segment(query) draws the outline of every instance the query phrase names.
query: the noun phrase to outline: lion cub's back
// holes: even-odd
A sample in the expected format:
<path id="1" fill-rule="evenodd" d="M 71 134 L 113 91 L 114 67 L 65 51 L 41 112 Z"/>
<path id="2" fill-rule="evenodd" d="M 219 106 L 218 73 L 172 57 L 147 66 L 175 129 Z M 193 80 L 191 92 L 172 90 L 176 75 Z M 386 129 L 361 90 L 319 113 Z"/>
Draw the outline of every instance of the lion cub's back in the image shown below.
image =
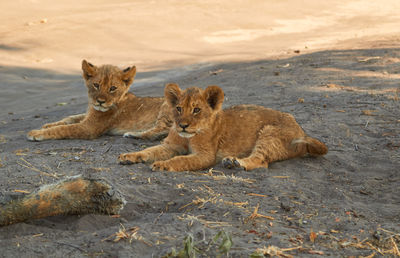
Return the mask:
<path id="1" fill-rule="evenodd" d="M 238 106 L 233 106 L 224 110 L 224 115 L 227 123 L 233 123 L 240 122 L 240 124 L 246 127 L 262 126 L 266 125 L 285 126 L 291 126 L 297 123 L 292 115 L 287 113 L 282 112 L 261 106 L 253 105 L 236 105 Z"/>
<path id="2" fill-rule="evenodd" d="M 162 108 L 164 103 L 164 99 L 160 97 L 131 97 L 130 101 L 127 101 L 125 106 L 121 107 L 115 119 L 114 125 L 110 133 L 111 134 L 122 134 L 126 132 L 133 131 L 141 131 L 149 129 L 155 125 L 160 114 L 160 112 L 164 112 L 164 108 Z"/>
<path id="3" fill-rule="evenodd" d="M 225 109 L 223 112 L 221 138 L 220 151 L 225 154 L 229 155 L 248 156 L 255 145 L 255 144 L 260 132 L 264 126 L 269 125 L 275 126 L 284 130 L 289 130 L 293 133 L 293 137 L 299 137 L 305 134 L 292 115 L 261 106 L 253 105 L 238 105 Z"/>

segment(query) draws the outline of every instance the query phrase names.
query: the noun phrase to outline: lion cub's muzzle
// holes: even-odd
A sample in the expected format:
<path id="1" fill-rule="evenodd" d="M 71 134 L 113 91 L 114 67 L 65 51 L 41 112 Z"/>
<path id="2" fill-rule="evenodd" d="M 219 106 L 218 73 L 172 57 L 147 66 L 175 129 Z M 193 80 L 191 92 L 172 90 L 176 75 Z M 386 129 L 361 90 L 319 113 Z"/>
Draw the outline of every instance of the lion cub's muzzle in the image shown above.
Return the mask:
<path id="1" fill-rule="evenodd" d="M 109 110 L 110 108 L 105 105 L 106 101 L 103 99 L 97 98 L 94 104 L 93 103 L 93 108 L 98 111 L 105 112 Z"/>
<path id="2" fill-rule="evenodd" d="M 187 131 L 187 129 L 189 126 L 189 124 L 187 123 L 178 123 L 178 127 L 177 129 L 178 133 L 181 137 L 188 138 L 189 138 L 195 135 L 195 133 L 191 133 Z"/>

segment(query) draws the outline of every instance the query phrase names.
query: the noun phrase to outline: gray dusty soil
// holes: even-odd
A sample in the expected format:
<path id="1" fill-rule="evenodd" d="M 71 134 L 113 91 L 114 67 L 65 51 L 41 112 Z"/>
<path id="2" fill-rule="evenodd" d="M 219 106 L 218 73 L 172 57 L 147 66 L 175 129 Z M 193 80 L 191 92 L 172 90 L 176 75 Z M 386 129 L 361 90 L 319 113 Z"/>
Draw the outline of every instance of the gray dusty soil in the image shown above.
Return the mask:
<path id="1" fill-rule="evenodd" d="M 229 257 L 247 257 L 257 249 L 265 247 L 264 253 L 281 252 L 287 255 L 303 256 L 318 255 L 343 256 L 394 255 L 400 242 L 400 151 L 400 89 L 400 49 L 383 47 L 370 49 L 322 51 L 308 54 L 299 53 L 285 59 L 272 59 L 246 63 L 225 63 L 199 69 L 152 84 L 148 83 L 131 89 L 139 96 L 161 96 L 164 83 L 175 81 L 185 88 L 194 85 L 202 87 L 213 84 L 221 86 L 225 92 L 225 107 L 237 104 L 252 103 L 291 113 L 308 134 L 325 142 L 329 148 L 328 155 L 317 158 L 305 157 L 274 163 L 267 169 L 248 171 L 224 169 L 219 163 L 210 171 L 171 173 L 152 172 L 146 164 L 124 166 L 117 164 L 117 157 L 121 152 L 136 151 L 158 143 L 154 142 L 107 136 L 94 140 L 67 140 L 32 142 L 26 140 L 25 133 L 46 123 L 70 115 L 84 112 L 86 108 L 86 92 L 79 74 L 61 74 L 50 71 L 19 68 L 0 67 L 2 99 L 0 118 L 0 187 L 2 195 L 22 194 L 17 191 L 32 191 L 43 184 L 54 182 L 59 178 L 80 174 L 93 177 L 104 177 L 121 190 L 128 202 L 119 217 L 103 215 L 60 216 L 30 221 L 0 228 L 0 257 L 24 257 L 41 256 L 160 257 L 170 252 L 172 248 L 183 249 L 183 239 L 191 233 L 203 256 L 216 256 L 218 245 L 214 245 L 207 251 L 207 242 L 222 230 L 231 235 L 233 243 Z M 136 238 L 114 241 L 117 232 L 124 227 L 128 235 L 132 227 L 139 227 Z M 152 74 L 143 74 L 139 72 L 138 79 L 151 78 Z M 25 78 L 23 85 L 17 85 L 13 78 Z M 20 98 L 6 101 L 6 93 Z M 251 216 L 257 206 L 259 216 Z"/>

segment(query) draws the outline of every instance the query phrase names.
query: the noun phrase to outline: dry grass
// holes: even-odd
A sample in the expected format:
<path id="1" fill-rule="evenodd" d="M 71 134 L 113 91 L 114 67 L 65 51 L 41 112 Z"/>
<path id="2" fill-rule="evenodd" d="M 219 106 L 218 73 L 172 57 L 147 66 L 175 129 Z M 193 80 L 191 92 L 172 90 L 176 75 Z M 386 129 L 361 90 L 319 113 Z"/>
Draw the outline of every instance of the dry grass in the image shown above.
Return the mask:
<path id="1" fill-rule="evenodd" d="M 235 175 L 225 175 L 224 172 L 215 170 L 212 168 L 208 171 L 207 176 L 213 177 L 212 178 L 215 180 L 231 180 L 235 182 L 241 182 L 252 183 L 256 182 L 256 180 L 247 178 L 236 177 Z M 220 175 L 214 175 L 215 172 L 220 173 Z"/>
<path id="2" fill-rule="evenodd" d="M 261 214 L 258 213 L 259 205 L 258 203 L 256 207 L 255 207 L 253 212 L 250 216 L 245 219 L 245 223 L 249 223 L 248 222 L 257 218 L 263 218 L 271 220 L 272 220 L 276 219 L 274 218 L 273 217 Z"/>
<path id="3" fill-rule="evenodd" d="M 224 227 L 228 227 L 233 226 L 229 224 L 229 223 L 221 221 L 209 221 L 202 218 L 203 216 L 204 215 L 194 216 L 186 214 L 183 214 L 183 216 L 178 216 L 178 219 L 183 220 L 188 220 L 190 224 L 193 224 L 193 221 L 197 221 L 204 225 L 205 226 L 211 228 Z"/>
<path id="4" fill-rule="evenodd" d="M 57 178 L 58 180 L 58 176 L 54 173 L 53 174 L 46 172 L 42 171 L 34 166 L 23 158 L 22 157 L 20 158 L 25 164 L 18 162 L 16 163 L 19 164 L 19 165 L 34 171 L 40 173 L 41 175 Z"/>
<path id="5" fill-rule="evenodd" d="M 196 199 L 191 201 L 191 202 L 179 208 L 179 210 L 181 210 L 191 205 L 198 205 L 199 209 L 200 208 L 204 207 L 205 204 L 209 202 L 214 203 L 216 203 L 217 199 L 217 197 L 215 196 L 211 198 L 204 198 L 197 196 L 196 195 Z"/>
<path id="6" fill-rule="evenodd" d="M 128 229 L 125 228 L 124 225 L 120 224 L 120 228 L 118 232 L 115 233 L 104 239 L 102 240 L 104 241 L 108 241 L 114 238 L 112 241 L 114 242 L 118 242 L 121 240 L 128 240 L 130 244 L 134 240 L 140 241 L 144 243 L 149 246 L 152 246 L 152 244 L 151 244 L 144 240 L 144 239 L 138 232 L 140 228 L 138 227 L 132 227 Z"/>
<path id="7" fill-rule="evenodd" d="M 301 248 L 303 248 L 301 246 L 290 248 L 286 248 L 282 249 L 278 247 L 274 246 L 271 245 L 271 246 L 260 248 L 259 248 L 249 257 L 262 257 L 267 256 L 276 257 L 291 258 L 295 256 L 288 254 L 285 253 L 287 252 L 300 249 Z"/>
<path id="8" fill-rule="evenodd" d="M 398 244 L 399 240 L 396 241 L 394 236 L 390 236 L 382 241 L 378 241 L 367 239 L 363 239 L 365 240 L 355 242 L 343 241 L 339 241 L 339 244 L 344 248 L 353 247 L 359 249 L 365 249 L 372 250 L 381 255 L 385 256 L 389 255 L 393 255 L 399 257 L 400 257 L 400 252 L 398 246 Z"/>

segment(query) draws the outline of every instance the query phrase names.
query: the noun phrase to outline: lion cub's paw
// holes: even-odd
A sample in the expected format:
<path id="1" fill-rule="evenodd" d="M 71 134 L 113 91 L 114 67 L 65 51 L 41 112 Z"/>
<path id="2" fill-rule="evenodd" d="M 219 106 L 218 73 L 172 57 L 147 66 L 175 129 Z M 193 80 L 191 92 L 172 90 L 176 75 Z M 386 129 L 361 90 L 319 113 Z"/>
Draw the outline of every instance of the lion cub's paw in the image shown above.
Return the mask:
<path id="1" fill-rule="evenodd" d="M 256 168 L 268 168 L 268 162 L 264 161 L 257 160 L 245 158 L 246 159 L 240 159 L 232 157 L 227 157 L 222 160 L 222 162 L 223 166 L 230 169 L 236 167 L 242 168 L 247 171 L 252 170 Z"/>
<path id="2" fill-rule="evenodd" d="M 43 125 L 42 128 L 43 129 L 45 129 L 53 127 L 60 125 L 64 125 L 66 123 L 55 122 L 53 123 L 48 123 Z"/>
<path id="3" fill-rule="evenodd" d="M 152 171 L 176 171 L 169 163 L 168 161 L 155 161 L 151 166 Z"/>
<path id="4" fill-rule="evenodd" d="M 236 158 L 232 157 L 227 157 L 222 160 L 223 167 L 224 166 L 226 168 L 233 169 L 231 168 L 240 167 L 238 168 L 242 167 L 238 160 Z"/>
<path id="5" fill-rule="evenodd" d="M 139 152 L 135 152 L 133 153 L 128 153 L 120 154 L 120 156 L 118 158 L 119 163 L 123 165 L 128 165 L 136 163 L 145 163 L 148 159 L 148 155 Z"/>
<path id="6" fill-rule="evenodd" d="M 27 139 L 30 141 L 42 141 L 44 138 L 40 130 L 34 130 L 30 131 L 27 135 Z"/>
<path id="7" fill-rule="evenodd" d="M 123 137 L 126 138 L 141 139 L 142 137 L 142 133 L 138 132 L 127 132 L 123 134 Z"/>

